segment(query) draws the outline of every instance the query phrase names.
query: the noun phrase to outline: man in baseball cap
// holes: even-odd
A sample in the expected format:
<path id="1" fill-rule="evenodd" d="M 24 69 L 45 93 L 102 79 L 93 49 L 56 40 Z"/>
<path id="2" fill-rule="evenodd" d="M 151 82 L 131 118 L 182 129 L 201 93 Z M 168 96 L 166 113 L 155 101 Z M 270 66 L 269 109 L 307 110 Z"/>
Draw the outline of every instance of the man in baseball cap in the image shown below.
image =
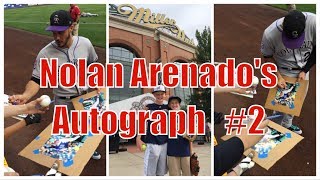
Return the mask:
<path id="1" fill-rule="evenodd" d="M 297 83 L 302 80 L 309 80 L 309 70 L 316 64 L 316 16 L 314 13 L 306 12 L 301 12 L 297 10 L 292 10 L 284 17 L 277 19 L 268 27 L 264 31 L 261 44 L 261 52 L 265 61 L 273 63 L 277 65 L 277 70 L 276 74 L 278 79 L 277 83 L 279 88 L 284 89 L 288 88 L 286 77 L 296 78 Z M 275 112 L 273 113 L 282 116 L 273 120 L 286 128 L 298 134 L 302 134 L 302 130 L 296 125 L 292 123 L 294 116 L 280 112 Z M 308 88 L 306 88 L 301 97 L 302 98 L 306 97 Z M 307 87 L 309 82 L 307 81 Z"/>
<path id="2" fill-rule="evenodd" d="M 303 43 L 305 38 L 305 32 L 306 20 L 305 16 L 302 12 L 295 10 L 291 11 L 285 17 L 283 22 L 283 26 L 282 39 L 283 43 L 287 48 L 292 49 L 296 49 L 302 46 Z"/>
<path id="3" fill-rule="evenodd" d="M 52 13 L 50 17 L 50 25 L 46 29 L 47 31 L 51 31 L 53 36 L 54 40 L 44 47 L 38 54 L 36 58 L 33 69 L 31 78 L 27 84 L 23 93 L 14 95 L 10 97 L 10 101 L 18 102 L 18 104 L 24 104 L 28 101 L 41 89 L 40 84 L 40 79 L 41 73 L 40 62 L 42 58 L 57 58 L 59 61 L 59 65 L 66 63 L 78 64 L 77 59 L 86 57 L 86 62 L 88 66 L 92 63 L 98 63 L 98 57 L 92 44 L 89 39 L 81 36 L 73 36 L 72 31 L 74 27 L 73 23 L 71 16 L 69 12 L 64 10 L 59 10 Z M 84 88 L 78 88 L 78 85 L 71 88 L 64 87 L 60 86 L 53 88 L 54 99 L 54 105 L 63 105 L 67 106 L 69 115 L 71 114 L 71 110 L 75 109 L 71 100 L 89 92 Z M 98 152 L 94 152 L 92 158 L 97 160 L 101 158 L 101 156 Z M 72 49 L 72 57 L 71 54 L 71 47 Z"/>
<path id="4" fill-rule="evenodd" d="M 52 31 L 55 42 L 58 47 L 63 48 L 69 48 L 72 44 L 73 40 L 72 39 L 72 33 L 74 26 L 72 22 L 74 22 L 73 21 L 69 12 L 64 10 L 60 10 L 53 12 L 50 17 L 50 27 L 49 25 L 46 29 L 46 31 Z"/>
<path id="5" fill-rule="evenodd" d="M 64 31 L 68 29 L 72 24 L 73 21 L 71 17 L 70 13 L 64 10 L 60 10 L 53 12 L 50 17 L 50 27 L 49 25 L 46 29 L 46 31 Z"/>

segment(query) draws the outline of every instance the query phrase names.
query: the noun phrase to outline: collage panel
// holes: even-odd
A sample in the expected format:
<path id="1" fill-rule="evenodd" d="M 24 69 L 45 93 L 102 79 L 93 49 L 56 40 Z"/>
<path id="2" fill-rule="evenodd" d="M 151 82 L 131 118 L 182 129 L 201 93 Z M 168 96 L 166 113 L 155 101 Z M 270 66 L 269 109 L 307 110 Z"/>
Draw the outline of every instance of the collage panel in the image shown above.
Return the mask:
<path id="1" fill-rule="evenodd" d="M 206 5 L 170 4 L 109 4 L 109 63 L 122 63 L 124 74 L 124 85 L 123 89 L 115 88 L 110 88 L 110 109 L 118 113 L 124 110 L 147 110 L 151 112 L 155 110 L 169 111 L 182 109 L 186 111 L 187 105 L 196 105 L 196 108 L 205 112 L 206 118 L 204 123 L 206 134 L 194 136 L 180 135 L 176 138 L 168 138 L 168 135 L 152 135 L 150 131 L 151 120 L 147 122 L 146 134 L 129 139 L 120 138 L 119 133 L 109 137 L 109 176 L 188 176 L 192 175 L 205 176 L 211 175 L 211 111 L 211 88 L 181 88 L 180 84 L 174 88 L 164 88 L 163 83 L 164 79 L 163 74 L 159 74 L 156 88 L 129 88 L 131 72 L 133 65 L 133 58 L 145 58 L 147 63 L 158 63 L 164 65 L 170 63 L 176 64 L 179 69 L 179 77 L 183 76 L 181 68 L 183 64 L 190 63 L 202 64 L 211 62 L 211 7 Z M 191 72 L 191 76 L 198 75 Z"/>
<path id="2" fill-rule="evenodd" d="M 319 150 L 317 126 L 316 92 L 317 78 L 316 56 L 317 26 L 320 22 L 317 13 L 318 2 L 313 0 L 304 4 L 266 4 L 267 2 L 244 2 L 237 4 L 231 1 L 147 1 L 107 1 L 95 0 L 91 2 L 77 1 L 73 4 L 58 4 L 52 1 L 42 1 L 46 4 L 3 4 L 3 48 L 3 93 L 2 97 L 3 117 L 3 176 L 22 176 L 28 180 L 32 176 L 59 176 L 63 178 L 86 176 L 92 179 L 149 178 L 166 179 L 170 176 L 182 176 L 186 179 L 220 179 L 230 175 L 233 180 L 245 175 L 249 180 L 258 177 L 289 179 L 303 177 L 314 179 L 319 177 Z"/>
<path id="3" fill-rule="evenodd" d="M 106 95 L 104 90 L 97 91 L 88 87 L 84 88 L 75 87 L 71 88 L 62 87 L 63 83 L 67 84 L 71 82 L 71 78 L 66 75 L 72 68 L 66 66 L 72 64 L 75 69 L 79 68 L 78 58 L 86 58 L 87 64 L 94 63 L 101 63 L 103 67 L 106 62 L 106 4 L 4 4 L 4 91 L 3 100 L 5 104 L 4 113 L 5 118 L 4 125 L 4 141 L 5 175 L 36 176 L 59 176 L 63 175 L 82 176 L 106 176 L 106 139 L 104 135 L 94 136 L 90 133 L 82 135 L 66 134 L 51 135 L 54 109 L 58 104 L 66 107 L 65 118 L 74 109 L 81 110 L 95 107 L 102 111 L 105 106 Z M 57 76 L 61 83 L 55 88 L 40 88 L 40 58 L 47 58 L 53 64 L 52 58 L 58 58 L 55 68 L 61 68 Z"/>
<path id="4" fill-rule="evenodd" d="M 254 69 L 253 85 L 248 89 L 237 87 L 229 89 L 215 89 L 214 116 L 214 135 L 217 141 L 215 144 L 214 175 L 245 176 L 316 176 L 316 70 L 315 66 L 316 54 L 316 4 L 243 4 L 239 5 L 231 4 L 215 4 L 214 9 L 214 47 L 215 55 L 214 60 L 215 64 L 226 62 L 226 58 L 235 58 L 235 65 L 242 63 L 250 63 L 254 68 L 256 64 L 255 58 L 261 58 L 261 64 L 269 62 L 276 64 L 277 68 L 276 77 L 278 82 L 274 88 L 266 88 L 261 84 L 266 82 L 266 74 L 261 73 L 262 66 Z M 231 114 L 231 109 L 235 108 L 240 115 L 240 108 L 247 108 L 255 104 L 260 105 L 265 108 L 266 116 L 258 127 L 265 130 L 265 135 L 248 135 L 248 128 L 243 128 L 238 136 L 231 135 L 227 136 L 226 126 L 231 125 L 231 118 L 227 119 L 225 115 Z M 250 126 L 251 120 L 257 118 L 249 116 L 245 118 Z M 236 73 L 234 78 L 239 78 Z M 232 93 L 221 93 L 226 91 Z"/>

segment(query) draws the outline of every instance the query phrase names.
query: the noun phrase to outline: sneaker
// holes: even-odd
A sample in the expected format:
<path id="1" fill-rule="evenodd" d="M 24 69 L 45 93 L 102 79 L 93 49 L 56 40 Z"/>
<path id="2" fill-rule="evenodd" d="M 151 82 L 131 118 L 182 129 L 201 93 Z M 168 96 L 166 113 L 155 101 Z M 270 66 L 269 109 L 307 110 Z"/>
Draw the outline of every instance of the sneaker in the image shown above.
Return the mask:
<path id="1" fill-rule="evenodd" d="M 61 176 L 61 173 L 58 172 L 59 165 L 59 161 L 57 160 L 56 160 L 49 171 L 46 173 L 46 176 L 59 176 L 59 173 Z"/>
<path id="2" fill-rule="evenodd" d="M 300 135 L 301 133 L 302 135 L 302 131 L 298 126 L 292 125 L 288 128 L 291 132 L 292 131 Z"/>
<path id="3" fill-rule="evenodd" d="M 233 171 L 239 176 L 241 175 L 248 170 L 252 168 L 255 164 L 255 163 L 256 162 L 252 161 L 253 155 L 253 153 L 250 153 L 247 157 L 242 160 L 237 166 L 233 168 Z"/>
<path id="4" fill-rule="evenodd" d="M 91 158 L 95 160 L 97 160 L 101 159 L 101 155 L 96 151 L 95 151 Z"/>

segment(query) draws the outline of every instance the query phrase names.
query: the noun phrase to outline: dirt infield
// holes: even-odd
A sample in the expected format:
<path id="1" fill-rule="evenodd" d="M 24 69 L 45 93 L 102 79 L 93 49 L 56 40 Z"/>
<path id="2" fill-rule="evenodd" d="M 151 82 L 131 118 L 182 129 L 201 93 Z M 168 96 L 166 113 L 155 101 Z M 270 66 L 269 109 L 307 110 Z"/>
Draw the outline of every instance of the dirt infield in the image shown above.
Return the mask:
<path id="1" fill-rule="evenodd" d="M 4 32 L 5 38 L 4 46 L 5 48 L 4 52 L 5 56 L 4 63 L 4 93 L 11 95 L 17 93 L 22 93 L 26 84 L 31 77 L 33 66 L 33 64 L 38 52 L 53 39 L 50 37 L 36 34 L 20 30 L 9 28 L 5 28 Z M 28 175 L 45 174 L 49 169 L 36 163 L 28 159 L 18 156 L 18 153 L 25 147 L 44 129 L 52 122 L 52 116 L 53 110 L 51 109 L 49 113 L 43 115 L 41 124 L 31 125 L 22 129 L 21 131 L 5 140 L 5 156 L 10 166 L 21 175 Z M 97 150 L 102 156 L 101 160 L 90 160 L 83 171 L 81 175 L 90 176 L 102 176 L 106 175 L 106 153 L 105 138 L 100 144 Z M 105 49 L 95 48 L 101 63 L 105 63 L 106 59 L 106 54 Z M 39 93 L 34 97 L 38 97 L 43 94 L 47 94 L 53 98 L 52 90 L 48 89 L 44 89 L 39 91 Z M 17 122 L 17 120 L 11 119 L 6 119 L 4 125 L 6 127 Z"/>
<path id="2" fill-rule="evenodd" d="M 269 6 L 261 5 L 215 5 L 214 12 L 214 35 L 215 61 L 219 62 L 224 61 L 228 57 L 235 57 L 237 63 L 244 62 L 249 62 L 253 65 L 253 57 L 260 57 L 260 43 L 264 29 L 269 26 L 272 22 L 278 18 L 283 17 L 286 12 Z M 305 139 L 303 140 L 268 171 L 264 170 L 258 164 L 243 175 L 284 176 L 282 175 L 293 176 L 305 175 L 312 176 L 316 176 L 316 83 L 316 69 L 313 67 L 310 74 L 310 80 L 309 90 L 300 117 L 295 117 L 293 122 L 302 128 Z M 258 94 L 252 99 L 231 94 L 226 94 L 214 95 L 215 102 L 214 107 L 217 112 L 229 113 L 232 107 L 248 107 L 253 104 L 259 104 L 264 106 L 268 91 L 260 86 L 258 89 Z M 215 126 L 215 134 L 218 139 L 226 133 L 222 123 Z M 256 70 L 255 74 L 260 77 L 260 73 Z"/>

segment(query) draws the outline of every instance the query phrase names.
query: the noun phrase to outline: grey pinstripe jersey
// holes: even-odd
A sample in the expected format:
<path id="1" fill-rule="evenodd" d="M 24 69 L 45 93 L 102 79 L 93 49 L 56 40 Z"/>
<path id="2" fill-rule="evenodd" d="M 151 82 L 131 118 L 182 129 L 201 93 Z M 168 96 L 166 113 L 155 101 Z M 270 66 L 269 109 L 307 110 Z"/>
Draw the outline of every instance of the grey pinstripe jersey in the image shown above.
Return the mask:
<path id="1" fill-rule="evenodd" d="M 56 45 L 55 41 L 53 41 L 46 46 L 39 52 L 34 65 L 32 76 L 35 78 L 40 79 L 40 58 L 48 58 L 50 61 L 50 58 L 58 58 L 58 64 L 59 68 L 62 64 L 69 62 L 74 64 L 77 68 L 77 59 L 80 58 L 86 58 L 87 60 L 87 65 L 88 65 L 94 62 L 97 62 L 98 58 L 98 57 L 90 40 L 84 37 L 78 36 L 73 36 L 73 43 L 70 48 L 60 48 Z M 58 84 L 58 88 L 53 88 L 53 94 L 57 96 L 73 96 L 78 95 L 80 94 L 82 90 L 81 89 L 77 87 L 71 88 L 64 88 L 59 85 Z"/>
<path id="2" fill-rule="evenodd" d="M 264 56 L 273 56 L 276 61 L 279 70 L 281 74 L 292 77 L 297 77 L 300 72 L 299 70 L 291 70 L 281 69 L 281 67 L 292 68 L 302 68 L 305 66 L 314 46 L 316 45 L 316 15 L 312 13 L 304 12 L 302 13 L 306 16 L 305 39 L 303 45 L 298 49 L 289 49 L 285 47 L 282 41 L 282 25 L 284 18 L 281 18 L 275 21 L 268 27 L 264 31 L 262 40 L 261 45 L 261 51 Z"/>

